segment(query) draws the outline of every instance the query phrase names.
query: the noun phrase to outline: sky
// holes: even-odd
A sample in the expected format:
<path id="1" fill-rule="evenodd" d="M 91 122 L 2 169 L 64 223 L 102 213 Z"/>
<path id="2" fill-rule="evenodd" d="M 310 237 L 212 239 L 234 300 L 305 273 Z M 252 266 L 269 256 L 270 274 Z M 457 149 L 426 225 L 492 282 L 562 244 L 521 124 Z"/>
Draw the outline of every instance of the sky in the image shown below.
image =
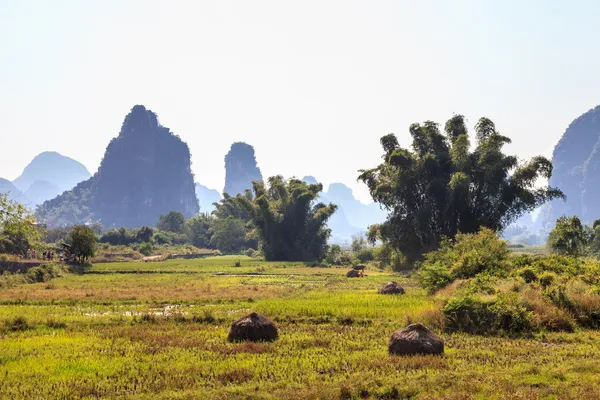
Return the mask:
<path id="1" fill-rule="evenodd" d="M 233 141 L 243 141 L 255 146 L 257 161 L 265 177 L 280 174 L 285 177 L 313 175 L 322 183 L 342 182 L 351 187 L 361 200 L 369 202 L 368 189 L 356 179 L 359 169 L 374 168 L 381 160 L 380 136 L 394 132 L 402 145 L 410 146 L 409 124 L 429 120 L 443 123 L 455 113 L 465 115 L 471 129 L 482 115 L 492 119 L 500 132 L 514 139 L 507 151 L 524 159 L 537 155 L 551 156 L 555 144 L 572 120 L 600 103 L 600 54 L 598 50 L 600 2 L 577 0 L 569 2 L 555 0 L 323 1 L 162 1 L 142 0 L 52 1 L 0 0 L 0 177 L 15 179 L 34 156 L 49 149 L 81 161 L 93 174 L 97 169 L 110 139 L 118 135 L 123 118 L 135 104 L 142 104 L 158 114 L 159 121 L 189 144 L 195 180 L 221 191 L 224 184 L 224 157 Z"/>

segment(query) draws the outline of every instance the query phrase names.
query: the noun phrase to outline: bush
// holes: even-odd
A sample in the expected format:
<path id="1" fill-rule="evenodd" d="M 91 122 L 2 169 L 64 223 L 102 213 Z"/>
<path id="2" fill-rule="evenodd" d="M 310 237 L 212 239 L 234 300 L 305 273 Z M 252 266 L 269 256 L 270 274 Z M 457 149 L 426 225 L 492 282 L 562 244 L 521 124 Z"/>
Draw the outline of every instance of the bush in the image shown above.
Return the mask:
<path id="1" fill-rule="evenodd" d="M 372 261 L 375 259 L 374 253 L 374 249 L 370 248 L 365 248 L 356 252 L 354 256 L 356 260 L 360 262 L 360 263 L 364 263 Z"/>
<path id="2" fill-rule="evenodd" d="M 551 272 L 543 272 L 539 277 L 539 282 L 542 287 L 545 288 L 549 286 L 555 282 L 557 276 L 555 273 Z"/>
<path id="3" fill-rule="evenodd" d="M 145 256 L 151 256 L 153 252 L 153 248 L 151 244 L 147 242 L 139 246 L 138 251 Z"/>
<path id="4" fill-rule="evenodd" d="M 339 258 L 339 261 L 341 265 L 348 265 L 352 264 L 352 258 L 349 253 L 345 252 L 341 254 Z"/>
<path id="5" fill-rule="evenodd" d="M 477 296 L 469 295 L 451 299 L 445 306 L 443 310 L 446 320 L 446 329 L 454 330 L 477 334 L 500 333 L 516 334 L 536 330 L 532 321 L 532 314 L 520 301 L 517 293 L 501 293 L 494 299 L 487 300 Z"/>
<path id="6" fill-rule="evenodd" d="M 60 276 L 60 272 L 59 268 L 51 264 L 47 265 L 42 265 L 35 267 L 30 268 L 25 274 L 25 278 L 28 283 L 46 282 L 56 277 Z"/>
<path id="7" fill-rule="evenodd" d="M 518 271 L 518 275 L 524 279 L 526 283 L 530 283 L 538 280 L 538 278 L 536 274 L 531 267 L 525 267 L 523 268 L 522 268 Z"/>
<path id="8" fill-rule="evenodd" d="M 428 263 L 423 265 L 418 272 L 418 277 L 421 285 L 431 293 L 432 293 L 446 286 L 454 280 L 451 275 L 447 267 L 438 262 L 434 263 Z"/>
<path id="9" fill-rule="evenodd" d="M 455 242 L 445 240 L 439 249 L 425 255 L 425 259 L 420 268 L 425 276 L 422 280 L 426 289 L 433 291 L 450 283 L 456 279 L 465 279 L 474 277 L 481 273 L 486 273 L 491 275 L 502 276 L 506 275 L 508 268 L 507 263 L 510 253 L 505 242 L 499 239 L 493 231 L 486 228 L 475 234 L 458 234 Z"/>

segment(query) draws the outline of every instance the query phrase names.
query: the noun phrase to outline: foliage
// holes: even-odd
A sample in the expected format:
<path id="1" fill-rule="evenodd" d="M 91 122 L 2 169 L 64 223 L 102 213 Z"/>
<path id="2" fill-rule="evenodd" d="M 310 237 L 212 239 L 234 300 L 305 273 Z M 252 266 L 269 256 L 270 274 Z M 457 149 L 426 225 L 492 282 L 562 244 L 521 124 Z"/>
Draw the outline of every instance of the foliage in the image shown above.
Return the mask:
<path id="1" fill-rule="evenodd" d="M 252 217 L 251 211 L 247 206 L 248 202 L 252 202 L 254 198 L 252 191 L 246 190 L 243 194 L 241 193 L 234 196 L 224 193 L 220 202 L 214 203 L 215 207 L 214 215 L 218 218 L 225 219 L 223 218 L 231 217 L 242 220 L 246 222 L 250 221 Z"/>
<path id="2" fill-rule="evenodd" d="M 6 194 L 0 193 L 0 253 L 18 254 L 24 256 L 27 254 L 27 250 L 38 243 L 41 235 L 41 230 L 36 225 L 35 220 L 30 212 L 22 205 L 17 202 L 10 200 Z"/>
<path id="3" fill-rule="evenodd" d="M 554 253 L 575 256 L 582 254 L 587 241 L 583 226 L 577 215 L 569 218 L 563 216 L 557 219 L 555 226 L 548 236 L 547 243 Z"/>
<path id="4" fill-rule="evenodd" d="M 412 150 L 402 148 L 393 133 L 382 137 L 381 143 L 384 150 L 383 163 L 374 169 L 362 170 L 359 179 L 366 183 L 374 200 L 382 205 L 389 213 L 388 219 L 380 227 L 381 239 L 389 242 L 404 255 L 409 263 L 420 260 L 423 254 L 435 250 L 444 237 L 453 239 L 458 232 L 473 233 L 484 227 L 499 233 L 523 214 L 532 210 L 550 200 L 563 196 L 558 189 L 547 187 L 537 188 L 535 184 L 538 178 L 550 178 L 552 171 L 552 162 L 542 157 L 536 157 L 524 164 L 519 164 L 517 157 L 505 155 L 502 151 L 504 145 L 510 143 L 510 139 L 498 133 L 493 122 L 486 118 L 481 118 L 475 127 L 476 145 L 471 152 L 464 116 L 456 115 L 445 124 L 445 135 L 440 133 L 438 124 L 430 121 L 411 125 Z"/>
<path id="5" fill-rule="evenodd" d="M 97 239 L 95 233 L 90 227 L 83 225 L 74 226 L 69 235 L 69 239 L 71 246 L 71 252 L 78 260 L 79 264 L 83 265 L 90 258 L 94 256 L 96 248 L 96 243 Z"/>
<path id="6" fill-rule="evenodd" d="M 505 242 L 499 239 L 496 234 L 489 229 L 483 228 L 480 232 L 472 234 L 457 234 L 455 243 L 449 240 L 443 241 L 439 249 L 425 255 L 425 260 L 419 268 L 419 275 L 423 286 L 432 292 L 458 279 L 472 278 L 483 272 L 493 275 L 506 275 L 506 261 L 510 253 Z"/>
<path id="7" fill-rule="evenodd" d="M 136 241 L 138 243 L 149 243 L 154 233 L 154 229 L 150 227 L 146 226 L 142 226 L 142 227 L 138 229 L 135 235 Z"/>
<path id="8" fill-rule="evenodd" d="M 70 231 L 71 231 L 71 227 L 63 227 L 61 228 L 47 229 L 42 236 L 42 240 L 47 244 L 58 243 L 65 241 L 68 236 Z"/>
<path id="9" fill-rule="evenodd" d="M 354 256 L 357 261 L 361 263 L 366 263 L 374 260 L 375 258 L 375 253 L 374 249 L 370 248 L 365 248 L 361 250 L 354 253 Z"/>
<path id="10" fill-rule="evenodd" d="M 183 233 L 185 225 L 185 218 L 182 212 L 176 211 L 172 211 L 167 214 L 161 215 L 157 224 L 158 229 L 163 231 L 175 233 Z"/>
<path id="11" fill-rule="evenodd" d="M 321 260 L 325 257 L 328 248 L 327 241 L 330 236 L 331 232 L 326 226 L 327 221 L 336 210 L 336 206 L 332 204 L 314 203 L 322 190 L 322 184 L 308 184 L 298 179 L 293 178 L 286 181 L 280 176 L 268 178 L 268 186 L 261 182 L 253 182 L 254 200 L 242 200 L 252 216 L 252 221 L 256 228 L 264 255 L 267 260 L 290 261 L 308 261 Z"/>
<path id="12" fill-rule="evenodd" d="M 336 244 L 334 244 L 330 246 L 330 247 L 325 258 L 325 262 L 328 264 L 333 265 L 340 265 L 342 264 L 341 260 L 342 250 L 340 246 Z"/>
<path id="13" fill-rule="evenodd" d="M 140 247 L 139 245 L 138 251 L 145 256 L 151 256 L 153 251 L 153 248 L 150 242 L 144 242 Z"/>
<path id="14" fill-rule="evenodd" d="M 493 333 L 506 333 L 513 334 L 527 332 L 532 329 L 532 322 L 531 313 L 524 305 L 520 304 L 517 293 L 505 293 L 497 296 L 494 300 L 486 299 L 476 295 L 467 295 L 463 297 L 454 297 L 447 302 L 443 309 L 446 320 L 446 329 L 478 334 Z"/>
<path id="15" fill-rule="evenodd" d="M 210 229 L 214 219 L 211 215 L 204 213 L 186 220 L 186 229 L 189 235 L 190 244 L 200 248 L 209 248 L 211 245 L 211 241 L 212 233 Z"/>
<path id="16" fill-rule="evenodd" d="M 366 240 L 364 235 L 360 234 L 354 234 L 356 235 L 352 235 L 351 250 L 354 252 L 358 252 L 367 248 L 367 240 Z"/>
<path id="17" fill-rule="evenodd" d="M 244 222 L 240 219 L 230 216 L 223 219 L 215 219 L 210 229 L 211 235 L 210 244 L 215 248 L 226 254 L 235 254 L 246 248 L 246 232 Z"/>

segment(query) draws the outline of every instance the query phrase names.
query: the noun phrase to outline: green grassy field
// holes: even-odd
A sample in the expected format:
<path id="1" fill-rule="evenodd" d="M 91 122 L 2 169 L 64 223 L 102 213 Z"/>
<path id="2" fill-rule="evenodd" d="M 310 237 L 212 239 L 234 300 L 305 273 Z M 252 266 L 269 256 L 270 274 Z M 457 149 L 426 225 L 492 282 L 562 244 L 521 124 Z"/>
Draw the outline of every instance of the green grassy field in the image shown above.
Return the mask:
<path id="1" fill-rule="evenodd" d="M 580 331 L 573 333 L 544 333 L 531 338 L 513 339 L 441 332 L 439 305 L 412 279 L 376 271 L 367 271 L 368 277 L 345 279 L 346 268 L 311 268 L 299 263 L 268 263 L 240 257 L 220 257 L 200 260 L 172 260 L 156 263 L 133 262 L 95 265 L 80 275 L 67 274 L 50 282 L 21 285 L 0 289 L 0 399 L 62 398 L 229 399 L 375 398 L 380 399 L 487 399 L 491 398 L 522 399 L 600 398 L 600 332 Z M 446 355 L 440 356 L 391 357 L 386 353 L 389 334 L 411 322 L 423 322 L 438 331 L 446 341 Z M 253 310 L 271 317 L 280 329 L 280 339 L 274 343 L 230 344 L 225 340 L 231 322 Z M 393 278 L 406 288 L 406 296 L 377 295 L 376 289 Z M 242 267 L 232 266 L 239 258 Z"/>

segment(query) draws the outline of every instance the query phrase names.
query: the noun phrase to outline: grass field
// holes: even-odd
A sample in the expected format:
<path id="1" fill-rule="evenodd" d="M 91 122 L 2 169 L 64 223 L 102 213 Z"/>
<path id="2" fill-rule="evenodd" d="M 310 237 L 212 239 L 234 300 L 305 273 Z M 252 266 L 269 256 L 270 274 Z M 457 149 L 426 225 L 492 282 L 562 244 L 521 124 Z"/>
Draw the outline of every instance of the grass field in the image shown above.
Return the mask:
<path id="1" fill-rule="evenodd" d="M 0 399 L 69 398 L 216 399 L 338 399 L 364 398 L 475 399 L 503 398 L 510 399 L 591 399 L 600 397 L 600 333 L 591 330 L 572 333 L 545 333 L 529 338 L 513 339 L 441 332 L 439 305 L 410 278 L 370 270 L 365 278 L 347 279 L 341 268 L 313 268 L 297 263 L 268 263 L 241 257 L 220 257 L 200 260 L 172 260 L 154 263 L 135 262 L 94 265 L 82 274 L 66 274 L 49 282 L 19 285 L 0 290 Z M 387 353 L 387 341 L 391 333 L 411 322 L 425 322 L 447 340 L 445 356 L 390 357 Z M 254 310 L 275 320 L 280 330 L 280 340 L 266 344 L 230 344 L 225 340 L 232 321 Z M 375 289 L 393 278 L 407 289 L 404 296 L 378 295 Z M 232 266 L 239 258 L 241 267 Z"/>

